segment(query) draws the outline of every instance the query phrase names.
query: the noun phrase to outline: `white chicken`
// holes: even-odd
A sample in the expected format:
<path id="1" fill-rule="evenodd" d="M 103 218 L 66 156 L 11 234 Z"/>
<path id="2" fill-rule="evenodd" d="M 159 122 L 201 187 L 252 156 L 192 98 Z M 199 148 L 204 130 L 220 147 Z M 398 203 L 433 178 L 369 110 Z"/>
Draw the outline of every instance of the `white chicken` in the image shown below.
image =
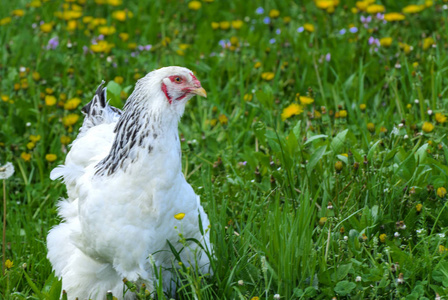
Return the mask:
<path id="1" fill-rule="evenodd" d="M 190 70 L 180 67 L 166 67 L 151 72 L 137 82 L 135 89 L 125 104 L 123 112 L 109 105 L 106 100 L 106 89 L 100 85 L 92 101 L 83 108 L 85 119 L 79 134 L 73 143 L 64 164 L 54 169 L 50 175 L 53 180 L 62 177 L 67 186 L 68 198 L 58 202 L 58 212 L 63 221 L 49 232 L 47 239 L 48 257 L 57 276 L 62 278 L 62 286 L 70 299 L 105 299 L 108 290 L 119 299 L 135 299 L 135 294 L 128 292 L 124 294 L 124 277 L 139 286 L 144 283 L 148 290 L 154 289 L 155 277 L 153 266 L 157 268 L 156 272 L 162 270 L 164 291 L 174 294 L 176 285 L 171 270 L 174 259 L 169 243 L 179 252 L 184 264 L 194 265 L 204 274 L 211 273 L 209 251 L 205 252 L 195 243 L 186 244 L 179 241 L 179 232 L 185 237 L 199 240 L 205 249 L 210 249 L 209 234 L 209 220 L 201 205 L 198 197 L 181 172 L 181 150 L 178 133 L 178 122 L 184 111 L 186 102 L 195 95 L 206 97 L 206 92 Z"/>

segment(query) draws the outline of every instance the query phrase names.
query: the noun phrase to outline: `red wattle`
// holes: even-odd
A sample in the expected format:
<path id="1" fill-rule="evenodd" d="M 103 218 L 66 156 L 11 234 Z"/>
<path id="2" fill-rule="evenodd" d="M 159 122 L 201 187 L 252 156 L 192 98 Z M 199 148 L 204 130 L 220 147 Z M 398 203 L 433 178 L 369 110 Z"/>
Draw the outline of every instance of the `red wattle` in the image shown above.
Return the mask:
<path id="1" fill-rule="evenodd" d="M 165 83 L 162 83 L 162 87 L 161 88 L 165 95 L 169 103 L 172 104 L 172 97 L 168 94 L 167 87 Z"/>

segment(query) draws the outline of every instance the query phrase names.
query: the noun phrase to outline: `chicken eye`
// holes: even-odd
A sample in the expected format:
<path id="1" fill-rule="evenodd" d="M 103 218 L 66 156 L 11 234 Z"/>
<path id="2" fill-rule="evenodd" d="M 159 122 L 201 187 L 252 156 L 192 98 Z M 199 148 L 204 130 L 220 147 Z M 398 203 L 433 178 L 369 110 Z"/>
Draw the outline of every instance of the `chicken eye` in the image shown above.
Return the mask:
<path id="1" fill-rule="evenodd" d="M 181 78 L 179 77 L 175 77 L 174 81 L 175 80 L 178 84 L 179 83 L 181 82 Z"/>

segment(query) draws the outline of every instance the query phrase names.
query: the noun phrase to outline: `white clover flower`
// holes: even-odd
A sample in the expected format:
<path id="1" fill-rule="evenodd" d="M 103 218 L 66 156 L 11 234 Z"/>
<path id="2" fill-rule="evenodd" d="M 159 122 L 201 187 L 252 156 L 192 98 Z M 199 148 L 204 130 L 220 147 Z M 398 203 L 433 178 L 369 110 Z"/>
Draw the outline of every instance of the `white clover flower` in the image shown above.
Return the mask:
<path id="1" fill-rule="evenodd" d="M 394 237 L 398 238 L 400 235 L 398 232 L 395 232 L 394 235 Z"/>
<path id="2" fill-rule="evenodd" d="M 357 276 L 355 280 L 357 282 L 361 282 L 362 278 L 361 276 Z"/>
<path id="3" fill-rule="evenodd" d="M 243 286 L 244 285 L 244 281 L 243 280 L 239 280 L 238 283 L 238 285 Z"/>
<path id="4" fill-rule="evenodd" d="M 277 300 L 278 299 L 280 299 L 280 295 L 279 294 L 275 294 L 273 298 Z"/>

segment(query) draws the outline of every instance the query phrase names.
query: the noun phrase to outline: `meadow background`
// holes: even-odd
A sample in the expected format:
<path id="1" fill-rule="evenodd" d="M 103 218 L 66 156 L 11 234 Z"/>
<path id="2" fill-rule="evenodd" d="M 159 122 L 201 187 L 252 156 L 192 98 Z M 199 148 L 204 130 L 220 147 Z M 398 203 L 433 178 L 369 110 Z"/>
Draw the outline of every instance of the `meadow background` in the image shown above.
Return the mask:
<path id="1" fill-rule="evenodd" d="M 122 107 L 137 80 L 153 69 L 170 65 L 181 65 L 193 69 L 209 95 L 207 99 L 194 98 L 188 104 L 180 126 L 185 176 L 199 195 L 211 221 L 211 239 L 215 247 L 214 276 L 204 277 L 186 268 L 179 270 L 182 281 L 178 297 L 182 299 L 291 299 L 321 298 L 448 299 L 448 288 L 447 137 L 448 1 L 344 1 L 332 0 L 298 1 L 141 1 L 105 0 L 27 1 L 2 1 L 0 12 L 0 166 L 12 161 L 16 173 L 6 181 L 7 224 L 4 263 L 5 274 L 0 277 L 0 299 L 59 299 L 60 286 L 46 257 L 45 237 L 49 229 L 58 222 L 55 206 L 58 198 L 65 195 L 63 183 L 49 180 L 49 171 L 63 161 L 82 121 L 81 107 L 91 99 L 101 80 L 106 80 L 111 105 Z"/>

